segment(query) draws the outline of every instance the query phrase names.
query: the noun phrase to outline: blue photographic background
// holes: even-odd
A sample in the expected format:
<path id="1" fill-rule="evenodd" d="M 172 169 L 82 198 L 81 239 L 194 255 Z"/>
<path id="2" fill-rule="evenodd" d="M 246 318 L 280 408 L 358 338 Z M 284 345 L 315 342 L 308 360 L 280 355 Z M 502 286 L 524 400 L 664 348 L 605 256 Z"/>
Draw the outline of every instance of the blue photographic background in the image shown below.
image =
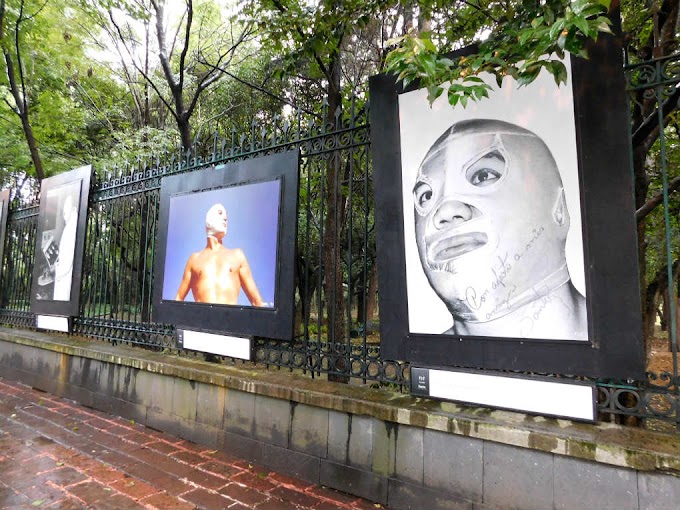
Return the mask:
<path id="1" fill-rule="evenodd" d="M 225 247 L 242 249 L 249 263 L 256 284 L 264 302 L 270 307 L 274 307 L 280 192 L 281 180 L 268 181 L 237 185 L 224 188 L 174 196 L 170 198 L 168 228 L 162 298 L 166 300 L 173 300 L 179 287 L 186 264 L 191 254 L 206 247 L 205 217 L 208 210 L 216 203 L 221 203 L 227 211 L 228 221 L 227 233 L 222 242 Z M 238 298 L 238 305 L 251 306 L 242 289 Z M 195 301 L 190 290 L 185 301 Z"/>

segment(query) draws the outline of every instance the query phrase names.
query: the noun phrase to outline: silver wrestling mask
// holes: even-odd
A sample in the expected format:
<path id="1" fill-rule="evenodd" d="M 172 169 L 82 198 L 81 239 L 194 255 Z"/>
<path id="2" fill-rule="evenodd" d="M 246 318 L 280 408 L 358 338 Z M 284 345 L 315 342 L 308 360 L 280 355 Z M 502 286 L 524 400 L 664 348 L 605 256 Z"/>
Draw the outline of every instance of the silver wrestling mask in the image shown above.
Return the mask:
<path id="1" fill-rule="evenodd" d="M 219 234 L 226 235 L 228 222 L 226 210 L 222 204 L 215 204 L 207 211 L 205 222 L 206 232 L 206 236 L 210 236 L 217 237 Z"/>
<path id="2" fill-rule="evenodd" d="M 570 224 L 562 184 L 555 160 L 545 143 L 535 134 L 517 125 L 495 120 L 474 119 L 453 124 L 431 147 L 420 166 L 413 191 L 416 240 L 422 266 L 431 286 L 447 306 L 455 319 L 460 321 L 487 322 L 501 317 L 541 297 L 569 281 L 564 246 Z"/>

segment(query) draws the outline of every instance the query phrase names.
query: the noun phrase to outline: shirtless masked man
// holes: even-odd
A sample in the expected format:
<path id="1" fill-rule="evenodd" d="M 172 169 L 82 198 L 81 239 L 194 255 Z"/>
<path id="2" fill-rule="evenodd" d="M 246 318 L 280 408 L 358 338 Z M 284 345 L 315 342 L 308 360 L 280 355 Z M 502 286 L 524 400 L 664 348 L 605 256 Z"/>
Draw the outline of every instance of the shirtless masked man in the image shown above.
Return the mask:
<path id="1" fill-rule="evenodd" d="M 226 235 L 228 220 L 226 210 L 222 204 L 214 204 L 206 214 L 206 231 L 207 241 L 206 246 L 203 250 L 194 253 L 189 257 L 175 300 L 184 301 L 190 289 L 196 302 L 236 305 L 241 287 L 253 306 L 265 306 L 254 280 L 246 257 L 242 250 L 238 248 L 233 249 L 223 246 L 222 241 Z"/>

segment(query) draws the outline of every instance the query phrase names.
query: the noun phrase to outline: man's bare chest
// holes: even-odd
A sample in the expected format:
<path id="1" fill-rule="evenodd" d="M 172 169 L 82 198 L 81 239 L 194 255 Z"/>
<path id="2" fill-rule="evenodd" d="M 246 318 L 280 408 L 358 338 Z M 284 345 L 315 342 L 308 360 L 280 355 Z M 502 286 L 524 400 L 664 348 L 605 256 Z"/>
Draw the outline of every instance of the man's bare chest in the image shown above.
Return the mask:
<path id="1" fill-rule="evenodd" d="M 194 271 L 196 276 L 199 280 L 210 279 L 216 282 L 237 278 L 238 268 L 234 260 L 230 257 L 217 254 L 210 254 L 199 257 L 195 266 Z"/>

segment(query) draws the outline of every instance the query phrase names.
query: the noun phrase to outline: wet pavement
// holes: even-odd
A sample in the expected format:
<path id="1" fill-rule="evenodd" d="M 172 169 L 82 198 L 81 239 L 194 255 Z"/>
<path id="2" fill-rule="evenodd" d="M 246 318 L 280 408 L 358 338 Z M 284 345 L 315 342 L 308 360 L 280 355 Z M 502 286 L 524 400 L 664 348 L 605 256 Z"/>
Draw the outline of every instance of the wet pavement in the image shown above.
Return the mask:
<path id="1" fill-rule="evenodd" d="M 253 509 L 264 510 L 313 509 L 318 510 L 335 509 L 358 510 L 381 508 L 381 506 L 350 495 L 301 481 L 234 457 L 137 424 L 132 421 L 106 414 L 11 381 L 0 378 L 0 509 L 33 510 L 37 508 L 63 509 L 130 510 Z"/>

